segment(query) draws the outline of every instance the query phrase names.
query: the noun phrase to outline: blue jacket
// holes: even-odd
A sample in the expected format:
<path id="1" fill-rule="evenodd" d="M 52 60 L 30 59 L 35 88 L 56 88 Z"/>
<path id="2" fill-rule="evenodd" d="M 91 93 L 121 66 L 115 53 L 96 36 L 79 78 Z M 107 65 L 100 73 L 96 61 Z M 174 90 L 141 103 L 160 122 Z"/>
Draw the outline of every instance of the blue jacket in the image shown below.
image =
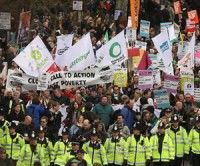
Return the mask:
<path id="1" fill-rule="evenodd" d="M 36 130 L 39 129 L 40 125 L 40 122 L 41 114 L 45 112 L 43 111 L 45 111 L 43 106 L 39 104 L 40 105 L 32 104 L 27 108 L 27 110 L 26 114 L 32 117 L 33 121 L 34 130 L 35 128 Z"/>
<path id="2" fill-rule="evenodd" d="M 124 123 L 127 125 L 125 126 L 129 126 L 128 127 L 131 132 L 133 126 L 135 122 L 135 112 L 127 106 L 125 106 L 121 109 L 121 113 L 124 117 Z"/>

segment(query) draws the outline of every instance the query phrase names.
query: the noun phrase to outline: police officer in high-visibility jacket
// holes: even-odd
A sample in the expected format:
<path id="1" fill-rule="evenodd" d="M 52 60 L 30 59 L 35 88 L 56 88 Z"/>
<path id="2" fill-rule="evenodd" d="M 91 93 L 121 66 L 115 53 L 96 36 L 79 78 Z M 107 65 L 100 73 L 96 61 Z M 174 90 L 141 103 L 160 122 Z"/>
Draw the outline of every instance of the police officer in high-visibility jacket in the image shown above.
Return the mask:
<path id="1" fill-rule="evenodd" d="M 4 110 L 0 109 L 0 146 L 3 146 L 4 139 L 3 138 L 4 135 L 9 133 L 8 125 L 8 121 L 6 121 L 4 115 L 5 117 L 4 112 Z"/>
<path id="2" fill-rule="evenodd" d="M 127 160 L 127 164 L 133 166 L 145 166 L 147 161 L 150 160 L 151 154 L 151 150 L 149 141 L 147 137 L 146 138 L 141 135 L 142 126 L 140 122 L 136 122 L 133 127 L 133 133 L 129 138 L 128 136 L 127 143 L 128 155 Z"/>
<path id="3" fill-rule="evenodd" d="M 112 128 L 111 138 L 108 138 L 105 143 L 104 145 L 106 152 L 108 164 L 108 166 L 118 166 L 127 163 L 127 146 L 126 142 L 122 136 L 121 138 L 120 131 L 120 127 L 119 129 L 118 125 L 114 125 L 113 130 Z"/>
<path id="4" fill-rule="evenodd" d="M 76 141 L 75 141 L 71 143 L 72 145 L 72 147 L 70 151 L 69 152 L 69 156 L 68 160 L 72 158 L 76 157 L 77 154 L 79 150 L 81 150 L 80 146 L 80 142 Z M 87 166 L 92 166 L 91 160 L 90 156 L 86 153 L 84 151 L 83 155 L 83 159 L 87 162 Z"/>
<path id="5" fill-rule="evenodd" d="M 189 143 L 191 150 L 192 166 L 199 166 L 200 164 L 200 116 L 197 116 L 196 119 L 194 128 L 190 130 L 189 135 Z"/>
<path id="6" fill-rule="evenodd" d="M 98 137 L 98 136 L 97 132 L 95 128 L 94 127 L 90 136 L 90 141 L 87 142 L 83 144 L 83 150 L 90 156 L 92 164 L 97 163 L 101 164 L 102 165 L 107 165 L 108 163 L 107 164 L 106 152 L 104 147 L 101 143 Z"/>
<path id="7" fill-rule="evenodd" d="M 169 166 L 170 162 L 170 160 L 174 160 L 175 157 L 174 146 L 171 139 L 167 133 L 165 133 L 165 129 L 166 127 L 164 123 L 162 122 L 160 122 L 158 126 L 158 130 L 155 136 L 154 134 L 150 139 L 150 144 L 152 151 L 152 158 L 154 165 L 155 166 Z"/>
<path id="8" fill-rule="evenodd" d="M 21 150 L 19 160 L 17 162 L 17 166 L 33 166 L 38 165 L 45 166 L 44 149 L 40 146 L 37 145 L 37 138 L 35 132 L 33 131 L 29 137 L 29 144 L 25 144 Z"/>
<path id="9" fill-rule="evenodd" d="M 173 166 L 181 166 L 183 160 L 184 154 L 189 154 L 189 147 L 188 136 L 186 131 L 183 127 L 179 125 L 180 121 L 180 117 L 176 114 L 174 114 L 171 118 L 171 126 L 170 128 L 166 130 L 166 132 L 170 137 L 174 145 L 175 151 L 175 160 L 172 160 L 170 165 Z"/>
<path id="10" fill-rule="evenodd" d="M 54 165 L 57 166 L 65 166 L 65 164 L 66 164 L 69 157 L 69 151 L 71 148 L 71 142 L 69 140 L 69 130 L 66 126 L 64 129 L 63 127 L 62 134 L 62 139 L 56 142 L 54 146 Z"/>
<path id="11" fill-rule="evenodd" d="M 6 152 L 9 158 L 13 161 L 13 165 L 16 165 L 18 158 L 19 160 L 20 151 L 24 145 L 25 143 L 24 139 L 23 138 L 20 134 L 16 133 L 16 124 L 12 122 L 9 125 L 9 134 L 4 135 L 3 139 L 4 139 L 3 145 L 6 150 Z"/>
<path id="12" fill-rule="evenodd" d="M 49 140 L 46 136 L 45 138 L 45 132 L 41 126 L 38 132 L 38 139 L 37 137 L 38 146 L 39 146 L 43 147 L 44 151 L 45 162 L 45 166 L 52 166 L 54 165 L 53 161 L 54 163 L 54 151 L 52 142 L 50 141 Z"/>

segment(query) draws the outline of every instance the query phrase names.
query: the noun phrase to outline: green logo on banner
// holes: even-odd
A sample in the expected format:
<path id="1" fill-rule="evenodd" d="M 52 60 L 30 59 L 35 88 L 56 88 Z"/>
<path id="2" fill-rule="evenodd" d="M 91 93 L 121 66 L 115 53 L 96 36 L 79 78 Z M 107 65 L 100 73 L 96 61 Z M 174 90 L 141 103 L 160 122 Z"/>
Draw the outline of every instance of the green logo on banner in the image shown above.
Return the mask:
<path id="1" fill-rule="evenodd" d="M 116 58 L 121 55 L 121 45 L 117 42 L 116 42 L 112 44 L 109 50 L 109 53 L 112 58 Z"/>
<path id="2" fill-rule="evenodd" d="M 33 59 L 37 61 L 41 59 L 42 57 L 42 55 L 39 50 L 33 50 L 31 56 Z"/>

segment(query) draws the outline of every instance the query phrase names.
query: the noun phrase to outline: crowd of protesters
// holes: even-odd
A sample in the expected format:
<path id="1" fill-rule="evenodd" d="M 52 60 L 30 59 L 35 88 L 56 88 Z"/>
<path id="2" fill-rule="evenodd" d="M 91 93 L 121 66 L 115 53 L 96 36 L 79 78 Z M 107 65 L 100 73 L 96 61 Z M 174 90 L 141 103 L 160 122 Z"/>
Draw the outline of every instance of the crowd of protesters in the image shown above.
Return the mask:
<path id="1" fill-rule="evenodd" d="M 141 90 L 138 88 L 139 76 L 134 72 L 129 74 L 129 80 L 128 87 L 122 88 L 112 84 L 98 85 L 85 87 L 60 89 L 59 87 L 43 91 L 23 91 L 19 84 L 15 89 L 6 89 L 2 78 L 0 81 L 0 166 L 10 166 L 14 165 L 21 166 L 34 166 L 38 165 L 47 166 L 64 166 L 101 165 L 116 166 L 120 165 L 143 166 L 147 165 L 164 166 L 181 166 L 184 162 L 193 166 L 199 166 L 200 162 L 200 111 L 198 105 L 191 94 L 182 92 L 178 87 L 176 95 L 169 94 L 171 107 L 161 110 L 157 109 L 155 104 L 153 90 L 158 89 L 162 89 L 163 84 L 154 86 L 154 89 Z M 127 27 L 127 17 L 121 14 L 118 19 L 114 21 L 114 12 L 115 0 L 105 1 L 91 1 L 87 6 L 82 13 L 81 21 L 77 21 L 74 17 L 73 12 L 64 15 L 62 19 L 55 21 L 48 16 L 43 17 L 39 16 L 35 17 L 32 21 L 31 28 L 29 34 L 29 39 L 22 48 L 29 43 L 36 35 L 40 35 L 53 57 L 55 57 L 56 45 L 56 36 L 63 34 L 74 34 L 73 43 L 76 43 L 85 33 L 90 32 L 94 51 L 98 50 L 104 43 L 104 35 L 107 31 L 110 39 Z M 151 21 L 150 38 L 146 39 L 142 38 L 138 35 L 138 40 L 142 40 L 147 42 L 147 52 L 153 49 L 156 52 L 151 38 L 159 34 L 160 22 L 165 22 L 174 21 L 179 25 L 185 41 L 189 41 L 192 35 L 185 30 L 186 12 L 191 9 L 200 10 L 200 6 L 198 1 L 182 1 L 183 10 L 182 19 L 177 18 L 173 9 L 173 1 L 165 1 L 163 10 L 156 1 L 150 0 L 143 0 L 141 6 L 140 15 L 140 19 Z M 7 62 L 9 69 L 22 72 L 16 64 L 12 61 L 17 53 L 16 45 L 10 44 L 2 36 L 0 46 L 1 69 L 3 69 L 3 62 Z M 178 50 L 177 42 L 173 46 L 172 50 L 175 75 L 179 75 L 179 71 L 177 67 L 178 58 L 177 54 Z M 199 66 L 195 65 L 194 69 L 195 79 L 195 86 L 199 88 Z M 198 44 L 200 35 L 198 25 L 195 33 Z M 65 109 L 65 117 L 60 111 Z"/>

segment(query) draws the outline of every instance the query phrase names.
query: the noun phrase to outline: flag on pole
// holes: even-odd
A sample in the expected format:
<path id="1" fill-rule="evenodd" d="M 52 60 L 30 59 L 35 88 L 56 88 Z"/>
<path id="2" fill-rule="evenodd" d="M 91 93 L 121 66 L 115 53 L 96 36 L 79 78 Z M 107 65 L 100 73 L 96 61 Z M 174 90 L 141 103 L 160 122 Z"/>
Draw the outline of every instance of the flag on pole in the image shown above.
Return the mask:
<path id="1" fill-rule="evenodd" d="M 158 35 L 153 38 L 152 39 L 155 46 L 155 47 L 159 53 L 161 57 L 162 58 L 166 68 L 169 67 L 172 62 L 173 58 L 172 60 L 172 51 L 171 51 L 172 49 L 169 38 L 167 31 L 164 31 L 162 32 Z"/>
<path id="2" fill-rule="evenodd" d="M 50 53 L 43 42 L 38 35 L 29 45 L 14 58 L 15 63 L 27 74 L 31 76 L 37 77 L 41 75 L 46 72 L 53 63 L 53 59 Z"/>
<path id="3" fill-rule="evenodd" d="M 88 33 L 78 42 L 76 44 L 69 48 L 69 50 L 63 53 L 62 56 L 58 56 L 55 61 L 56 63 L 62 70 L 67 69 L 68 71 L 72 71 L 83 70 L 90 66 L 94 65 L 96 62 L 90 36 L 90 33 Z"/>
<path id="4" fill-rule="evenodd" d="M 63 56 L 61 55 L 66 51 L 72 46 L 73 34 L 67 34 L 69 35 L 65 35 L 57 36 L 57 43 L 56 52 L 56 56 L 55 58 L 59 56 Z"/>
<path id="5" fill-rule="evenodd" d="M 100 48 L 97 52 L 96 57 L 97 55 L 97 66 L 99 67 L 103 67 L 111 65 L 120 64 L 126 60 L 128 59 L 128 54 L 127 50 L 126 41 L 124 34 L 124 31 L 121 32 L 113 38 L 107 43 Z"/>

